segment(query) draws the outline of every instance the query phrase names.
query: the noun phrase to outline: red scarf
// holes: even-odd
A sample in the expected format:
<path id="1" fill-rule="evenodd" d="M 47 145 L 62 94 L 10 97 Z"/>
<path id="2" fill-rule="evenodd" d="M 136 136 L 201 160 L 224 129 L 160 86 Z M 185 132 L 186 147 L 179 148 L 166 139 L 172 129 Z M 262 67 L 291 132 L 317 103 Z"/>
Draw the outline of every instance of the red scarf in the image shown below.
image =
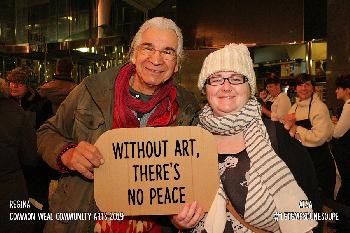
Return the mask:
<path id="1" fill-rule="evenodd" d="M 141 127 L 133 111 L 144 113 L 148 113 L 156 108 L 149 118 L 146 126 L 164 126 L 171 125 L 175 120 L 179 109 L 176 100 L 176 89 L 173 85 L 172 80 L 168 80 L 147 103 L 146 103 L 131 96 L 129 89 L 129 81 L 132 75 L 135 71 L 134 65 L 130 64 L 126 64 L 120 71 L 115 81 L 115 99 L 113 117 L 113 123 L 112 128 L 130 128 Z M 109 222 L 100 220 L 95 223 L 99 226 L 100 232 L 107 233 L 107 232 L 120 233 L 124 232 L 135 233 L 143 232 L 154 233 L 161 233 L 161 227 L 153 216 L 139 216 L 135 217 L 125 217 L 125 219 L 121 221 L 113 221 Z"/>
<path id="2" fill-rule="evenodd" d="M 120 71 L 115 82 L 115 98 L 113 118 L 113 124 L 112 128 L 131 128 L 140 127 L 139 121 L 136 117 L 134 112 L 149 113 L 155 108 L 157 108 L 148 119 L 147 126 L 164 126 L 171 125 L 175 121 L 179 108 L 176 99 L 176 89 L 173 84 L 171 79 L 166 82 L 152 97 L 146 104 L 141 100 L 132 97 L 129 91 L 130 86 L 129 85 L 130 78 L 135 71 L 133 64 L 126 64 Z"/>

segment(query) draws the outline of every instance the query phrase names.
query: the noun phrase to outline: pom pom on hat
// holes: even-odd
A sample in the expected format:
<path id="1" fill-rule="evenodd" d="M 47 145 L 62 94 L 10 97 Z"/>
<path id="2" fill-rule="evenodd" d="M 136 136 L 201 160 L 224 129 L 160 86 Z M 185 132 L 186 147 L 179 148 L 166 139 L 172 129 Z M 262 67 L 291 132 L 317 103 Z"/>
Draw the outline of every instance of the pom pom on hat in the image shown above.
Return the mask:
<path id="1" fill-rule="evenodd" d="M 202 91 L 204 84 L 208 77 L 217 72 L 227 71 L 239 73 L 247 77 L 251 90 L 251 95 L 254 95 L 256 90 L 256 80 L 255 73 L 253 67 L 253 63 L 248 49 L 245 45 L 241 44 L 236 44 L 232 43 L 227 45 L 223 48 L 213 52 L 208 55 L 205 59 L 199 76 L 198 83 L 198 88 Z"/>

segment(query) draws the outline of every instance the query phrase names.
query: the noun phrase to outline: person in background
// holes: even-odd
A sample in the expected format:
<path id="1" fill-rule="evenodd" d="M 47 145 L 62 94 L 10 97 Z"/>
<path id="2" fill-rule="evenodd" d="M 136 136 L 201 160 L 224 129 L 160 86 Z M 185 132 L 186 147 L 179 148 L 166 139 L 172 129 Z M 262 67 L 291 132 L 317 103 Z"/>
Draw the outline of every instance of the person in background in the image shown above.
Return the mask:
<path id="1" fill-rule="evenodd" d="M 268 78 L 265 82 L 266 88 L 268 92 L 272 97 L 273 98 L 273 102 L 271 106 L 271 110 L 270 110 L 263 105 L 262 106 L 262 113 L 268 118 L 274 121 L 279 121 L 283 119 L 284 117 L 288 112 L 291 106 L 291 103 L 289 98 L 286 93 L 282 92 L 281 91 L 280 79 L 277 77 L 270 77 L 272 78 Z"/>
<path id="2" fill-rule="evenodd" d="M 220 178 L 220 187 L 209 211 L 201 221 L 194 228 L 191 232 L 213 232 L 217 233 L 226 232 L 256 232 L 257 228 L 266 232 L 309 232 L 318 224 L 314 221 L 276 221 L 274 217 L 276 212 L 303 211 L 312 212 L 312 209 L 299 209 L 299 200 L 308 200 L 306 195 L 298 185 L 286 163 L 275 153 L 261 117 L 261 107 L 254 96 L 256 85 L 256 80 L 252 62 L 247 47 L 242 44 L 229 44 L 223 48 L 209 54 L 204 61 L 198 80 L 199 90 L 205 93 L 208 101 L 199 116 L 200 126 L 212 133 L 215 137 L 217 143 Z"/>
<path id="3" fill-rule="evenodd" d="M 31 212 L 29 208 L 11 208 L 11 202 L 17 201 L 28 202 L 28 192 L 23 170 L 29 169 L 30 170 L 35 167 L 39 159 L 36 148 L 36 134 L 31 121 L 23 109 L 12 100 L 8 99 L 7 92 L 3 90 L 8 88 L 5 83 L 0 83 L 0 150 L 1 154 L 0 159 L 0 226 L 1 232 L 16 233 L 21 233 L 34 232 L 32 221 L 10 221 L 10 213 L 26 213 Z"/>
<path id="4" fill-rule="evenodd" d="M 264 81 L 264 89 L 260 91 L 259 92 L 259 96 L 258 100 L 261 104 L 263 106 L 268 110 L 271 111 L 271 107 L 273 103 L 274 99 L 273 95 L 272 97 L 271 95 L 266 88 L 266 84 Z M 272 72 L 268 72 L 264 75 L 264 79 L 268 79 L 277 77 L 278 76 L 274 73 Z M 267 117 L 266 115 L 262 115 L 263 117 Z"/>
<path id="5" fill-rule="evenodd" d="M 271 107 L 273 103 L 273 99 L 271 95 L 270 95 L 266 89 L 262 89 L 264 90 L 259 91 L 259 96 L 258 100 L 261 105 L 262 106 L 269 111 L 271 111 Z M 266 118 L 268 117 L 263 114 L 262 116 Z"/>
<path id="6" fill-rule="evenodd" d="M 284 120 L 285 127 L 289 132 L 291 136 L 299 140 L 308 151 L 314 164 L 316 171 L 318 180 L 323 196 L 330 199 L 334 199 L 334 192 L 336 177 L 335 165 L 330 151 L 328 142 L 331 138 L 333 134 L 333 126 L 327 106 L 322 101 L 314 91 L 314 84 L 309 74 L 299 74 L 296 78 L 297 85 L 296 90 L 298 96 L 298 100 L 290 109 Z"/>
<path id="7" fill-rule="evenodd" d="M 26 112 L 26 114 L 30 116 L 33 126 L 37 129 L 50 117 L 53 115 L 51 104 L 49 100 L 41 97 L 34 87 L 32 77 L 33 79 L 33 71 L 26 67 L 17 67 L 8 73 L 8 78 L 10 90 L 10 98 L 16 101 Z M 48 207 L 49 184 L 51 180 L 58 179 L 58 173 L 40 159 L 36 167 L 25 171 L 25 176 L 27 183 L 29 195 L 31 199 L 32 208 L 33 212 L 48 212 L 49 206 Z M 42 231 L 46 221 L 37 221 L 35 228 L 37 232 Z"/>
<path id="8" fill-rule="evenodd" d="M 55 116 L 48 120 L 38 131 L 38 149 L 45 162 L 65 175 L 59 180 L 58 187 L 50 200 L 50 209 L 54 212 L 86 212 L 91 213 L 98 212 L 93 196 L 93 169 L 104 163 L 103 156 L 93 144 L 107 130 L 119 128 L 154 127 L 181 125 L 188 125 L 192 122 L 199 107 L 193 95 L 182 89 L 178 89 L 173 83 L 174 76 L 179 70 L 183 53 L 183 39 L 181 31 L 172 20 L 161 17 L 156 17 L 145 21 L 136 34 L 130 46 L 130 60 L 125 64 L 85 78 L 68 96 L 62 103 Z M 171 232 L 175 230 L 167 216 L 139 216 L 126 218 L 122 221 L 73 221 L 65 222 L 53 220 L 46 223 L 45 232 L 127 232 L 131 233 L 148 232 L 156 233 L 161 232 Z M 180 213 L 170 218 L 178 228 L 187 228 L 198 222 L 204 210 L 195 202 L 186 205 Z"/>
<path id="9" fill-rule="evenodd" d="M 46 98 L 42 98 L 36 90 L 33 84 L 32 76 L 34 75 L 32 69 L 25 67 L 17 67 L 9 72 L 7 78 L 9 82 L 10 92 L 10 98 L 14 100 L 26 111 L 32 115 L 34 127 L 37 129 L 50 117 L 53 115 L 52 107 L 50 102 Z"/>
<path id="10" fill-rule="evenodd" d="M 7 97 L 9 96 L 9 87 L 5 79 L 4 80 L 0 74 L 0 85 L 2 86 L 2 90 L 1 90 L 3 95 Z"/>
<path id="11" fill-rule="evenodd" d="M 336 200 L 350 208 L 350 140 L 350 74 L 342 76 L 337 77 L 336 82 L 336 98 L 344 102 L 343 108 L 340 117 L 333 116 L 332 119 L 335 126 L 333 134 L 332 146 L 332 150 L 342 182 L 336 198 Z M 341 216 L 338 226 L 337 232 L 350 232 L 350 219 L 344 217 L 346 216 Z"/>
<path id="12" fill-rule="evenodd" d="M 70 58 L 64 58 L 58 60 L 56 64 L 56 70 L 52 80 L 44 84 L 39 88 L 39 92 L 40 96 L 45 97 L 52 103 L 53 112 L 56 113 L 58 108 L 61 103 L 75 86 L 77 85 L 72 77 L 73 64 Z"/>

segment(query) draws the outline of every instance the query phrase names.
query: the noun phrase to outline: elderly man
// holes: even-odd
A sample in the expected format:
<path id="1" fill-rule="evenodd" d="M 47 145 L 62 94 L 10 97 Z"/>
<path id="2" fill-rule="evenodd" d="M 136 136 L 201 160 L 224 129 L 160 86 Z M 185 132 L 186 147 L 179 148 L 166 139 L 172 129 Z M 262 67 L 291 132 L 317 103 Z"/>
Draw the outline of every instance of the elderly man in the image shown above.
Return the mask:
<path id="1" fill-rule="evenodd" d="M 179 69 L 183 51 L 183 38 L 180 30 L 173 21 L 165 18 L 157 17 L 146 21 L 135 35 L 130 48 L 130 62 L 120 67 L 116 67 L 86 78 L 73 90 L 58 110 L 55 116 L 45 123 L 38 131 L 38 149 L 44 160 L 51 166 L 65 174 L 50 202 L 52 212 L 98 212 L 93 197 L 93 169 L 100 166 L 104 161 L 102 156 L 94 145 L 93 145 L 102 133 L 113 128 L 124 128 L 154 126 L 188 125 L 193 121 L 194 115 L 199 109 L 199 105 L 194 101 L 193 96 L 173 86 L 173 76 Z M 108 222 L 82 221 L 60 222 L 55 220 L 47 222 L 45 232 L 93 232 L 95 227 L 95 232 L 164 232 L 170 230 L 168 218 L 159 216 L 142 216 L 117 222 Z M 202 210 L 196 202 L 195 202 L 187 206 L 173 221 L 180 228 L 185 228 L 197 221 Z"/>

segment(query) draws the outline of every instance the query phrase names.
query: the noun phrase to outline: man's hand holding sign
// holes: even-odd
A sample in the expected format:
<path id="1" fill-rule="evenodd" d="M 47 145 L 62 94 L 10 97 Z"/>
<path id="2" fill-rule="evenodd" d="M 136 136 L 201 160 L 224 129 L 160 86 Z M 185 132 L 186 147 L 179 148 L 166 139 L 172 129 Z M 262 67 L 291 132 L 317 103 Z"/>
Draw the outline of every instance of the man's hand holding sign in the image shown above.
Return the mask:
<path id="1" fill-rule="evenodd" d="M 212 164 L 217 164 L 217 154 L 215 141 L 210 133 L 198 127 L 163 127 L 161 128 L 151 128 L 117 129 L 108 131 L 99 138 L 95 145 L 103 156 L 105 163 L 94 170 L 94 192 L 96 204 L 102 212 L 122 212 L 126 215 L 132 216 L 137 215 L 169 215 L 178 214 L 171 219 L 179 228 L 192 226 L 201 219 L 204 211 L 208 211 L 219 185 L 218 168 Z"/>

